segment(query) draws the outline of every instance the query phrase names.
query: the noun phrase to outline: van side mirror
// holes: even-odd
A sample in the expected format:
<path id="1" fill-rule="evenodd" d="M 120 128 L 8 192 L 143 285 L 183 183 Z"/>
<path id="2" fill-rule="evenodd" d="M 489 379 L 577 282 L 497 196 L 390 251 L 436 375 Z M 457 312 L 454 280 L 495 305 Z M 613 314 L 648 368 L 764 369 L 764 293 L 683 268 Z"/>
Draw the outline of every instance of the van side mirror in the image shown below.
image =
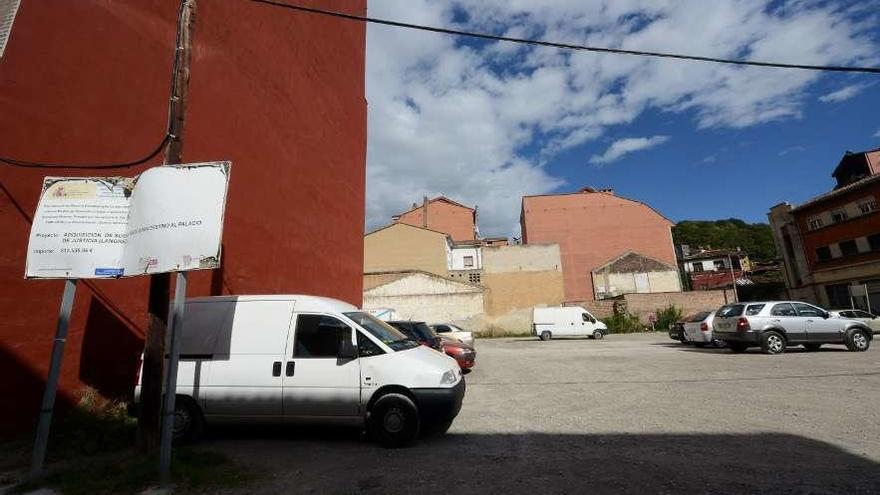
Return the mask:
<path id="1" fill-rule="evenodd" d="M 342 338 L 340 346 L 338 352 L 338 360 L 352 360 L 358 357 L 357 351 L 352 342 L 349 334 L 348 338 Z"/>

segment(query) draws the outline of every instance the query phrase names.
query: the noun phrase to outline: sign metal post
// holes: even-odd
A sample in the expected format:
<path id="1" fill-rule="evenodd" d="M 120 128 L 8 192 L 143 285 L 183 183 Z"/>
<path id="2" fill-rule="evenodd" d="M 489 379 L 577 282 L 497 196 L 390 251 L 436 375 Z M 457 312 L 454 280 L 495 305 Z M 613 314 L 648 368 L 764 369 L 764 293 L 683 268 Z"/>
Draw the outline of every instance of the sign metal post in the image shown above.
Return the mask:
<path id="1" fill-rule="evenodd" d="M 77 279 L 66 279 L 56 328 L 56 330 L 48 376 L 43 396 L 31 464 L 31 477 L 39 476 L 43 469 L 54 407 L 57 392 L 57 388 L 68 330 L 69 322 L 75 295 Z"/>
<path id="2" fill-rule="evenodd" d="M 183 322 L 187 285 L 187 272 L 177 272 L 176 280 L 175 295 L 170 321 L 170 354 L 167 368 L 163 407 L 160 448 L 160 484 L 165 487 L 170 480 L 170 471 L 175 411 L 176 388 L 180 346 L 180 334 Z"/>

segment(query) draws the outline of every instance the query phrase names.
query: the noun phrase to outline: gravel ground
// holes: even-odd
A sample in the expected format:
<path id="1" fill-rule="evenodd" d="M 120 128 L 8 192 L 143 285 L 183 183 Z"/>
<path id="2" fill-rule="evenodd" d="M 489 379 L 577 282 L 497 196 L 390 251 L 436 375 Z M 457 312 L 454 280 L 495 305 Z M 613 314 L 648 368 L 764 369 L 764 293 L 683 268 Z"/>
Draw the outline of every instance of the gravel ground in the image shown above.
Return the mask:
<path id="1" fill-rule="evenodd" d="M 447 435 L 401 450 L 387 450 L 362 440 L 357 432 L 326 429 L 240 429 L 215 432 L 203 446 L 221 451 L 265 474 L 257 483 L 235 493 L 476 493 L 490 491 L 513 493 L 880 493 L 880 349 L 851 354 L 841 346 L 830 346 L 812 354 L 795 347 L 778 356 L 684 347 L 661 334 L 610 336 L 603 341 L 575 340 L 494 339 L 477 341 L 477 366 L 467 377 L 468 389 L 463 409 Z"/>

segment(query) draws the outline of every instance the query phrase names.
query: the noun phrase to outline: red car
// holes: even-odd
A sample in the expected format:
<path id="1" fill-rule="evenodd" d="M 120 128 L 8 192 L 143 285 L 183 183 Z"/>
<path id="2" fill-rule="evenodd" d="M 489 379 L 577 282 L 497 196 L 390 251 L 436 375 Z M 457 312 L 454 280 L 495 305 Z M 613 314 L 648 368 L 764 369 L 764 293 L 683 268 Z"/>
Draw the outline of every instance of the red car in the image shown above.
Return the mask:
<path id="1" fill-rule="evenodd" d="M 466 370 L 471 368 L 474 366 L 476 353 L 473 347 L 451 338 L 441 337 L 442 341 L 441 343 L 443 352 L 452 357 L 456 360 L 462 370 Z"/>

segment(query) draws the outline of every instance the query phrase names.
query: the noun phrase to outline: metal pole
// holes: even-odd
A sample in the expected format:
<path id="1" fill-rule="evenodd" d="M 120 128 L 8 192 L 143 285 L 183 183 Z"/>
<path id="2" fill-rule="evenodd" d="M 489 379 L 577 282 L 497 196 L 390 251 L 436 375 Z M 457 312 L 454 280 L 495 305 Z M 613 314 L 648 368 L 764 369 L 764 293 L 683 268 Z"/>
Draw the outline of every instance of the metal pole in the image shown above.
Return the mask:
<path id="1" fill-rule="evenodd" d="M 864 284 L 865 295 L 867 308 L 867 312 L 873 314 L 871 308 L 870 296 L 868 291 L 868 287 L 867 284 Z"/>
<path id="2" fill-rule="evenodd" d="M 57 324 L 47 381 L 44 391 L 32 457 L 31 472 L 32 477 L 39 476 L 43 468 L 59 378 L 70 317 L 74 300 L 77 279 L 67 279 L 65 283 Z"/>
<path id="3" fill-rule="evenodd" d="M 735 302 L 739 302 L 738 297 L 738 293 L 736 285 L 736 281 L 733 268 L 731 256 L 729 253 L 728 255 L 727 255 L 730 267 L 730 271 L 733 289 L 735 298 Z"/>
<path id="4" fill-rule="evenodd" d="M 180 332 L 183 322 L 187 284 L 187 272 L 178 272 L 176 277 L 175 298 L 170 320 L 170 355 L 167 369 L 162 428 L 161 429 L 160 456 L 160 484 L 165 487 L 170 480 L 170 470 L 173 433 L 175 414 L 175 403 L 177 383 L 177 375 L 180 346 Z"/>

